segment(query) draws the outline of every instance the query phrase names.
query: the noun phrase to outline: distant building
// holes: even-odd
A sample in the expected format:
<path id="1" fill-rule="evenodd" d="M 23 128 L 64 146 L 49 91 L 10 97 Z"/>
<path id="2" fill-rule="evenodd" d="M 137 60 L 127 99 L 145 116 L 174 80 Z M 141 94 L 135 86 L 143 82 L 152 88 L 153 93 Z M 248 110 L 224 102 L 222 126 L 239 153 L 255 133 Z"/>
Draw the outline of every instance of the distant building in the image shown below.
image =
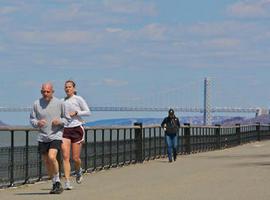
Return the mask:
<path id="1" fill-rule="evenodd" d="M 269 113 L 269 109 L 263 108 L 257 108 L 256 115 L 256 117 L 262 115 L 268 115 Z"/>

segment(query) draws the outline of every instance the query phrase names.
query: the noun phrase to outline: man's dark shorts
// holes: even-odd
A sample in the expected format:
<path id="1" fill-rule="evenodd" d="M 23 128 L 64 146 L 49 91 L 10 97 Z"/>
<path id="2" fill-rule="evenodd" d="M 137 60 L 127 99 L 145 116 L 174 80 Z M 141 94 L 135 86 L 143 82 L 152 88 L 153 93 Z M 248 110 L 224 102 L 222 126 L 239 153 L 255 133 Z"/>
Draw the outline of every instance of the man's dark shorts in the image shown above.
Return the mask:
<path id="1" fill-rule="evenodd" d="M 47 154 L 50 148 L 51 149 L 57 149 L 59 152 L 61 149 L 62 140 L 53 140 L 53 141 L 45 143 L 43 142 L 39 142 L 38 148 L 40 153 L 43 154 Z"/>

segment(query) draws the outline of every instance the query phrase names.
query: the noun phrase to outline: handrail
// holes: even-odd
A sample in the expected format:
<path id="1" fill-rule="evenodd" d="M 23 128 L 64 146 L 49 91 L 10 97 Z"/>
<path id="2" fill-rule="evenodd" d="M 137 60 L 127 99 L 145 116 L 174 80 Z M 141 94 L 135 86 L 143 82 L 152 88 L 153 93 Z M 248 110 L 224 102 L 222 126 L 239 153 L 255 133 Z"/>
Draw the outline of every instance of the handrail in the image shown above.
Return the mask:
<path id="1" fill-rule="evenodd" d="M 102 129 L 106 130 L 115 129 L 123 129 L 140 127 L 135 125 L 123 126 L 117 125 L 115 126 L 84 126 L 85 129 L 90 130 L 97 130 Z M 32 128 L 31 126 L 0 126 L 0 131 L 28 131 L 37 131 L 40 129 L 36 128 Z M 202 128 L 234 128 L 239 127 L 238 125 L 219 125 L 221 126 L 213 125 L 182 125 L 181 123 L 181 127 Z M 160 128 L 160 125 L 158 124 L 154 124 L 152 125 L 145 125 L 142 127 L 147 128 Z M 248 124 L 242 125 L 240 124 L 240 127 L 245 127 L 254 126 L 259 124 L 260 123 L 255 123 L 257 124 Z M 262 126 L 269 126 L 269 124 L 260 124 L 261 127 Z"/>
<path id="2" fill-rule="evenodd" d="M 82 151 L 82 161 L 85 171 L 91 171 L 129 164 L 142 162 L 166 156 L 166 148 L 164 136 L 164 131 L 159 124 L 155 125 L 148 125 L 144 126 L 138 123 L 131 126 L 85 126 L 85 141 Z M 39 130 L 28 126 L 0 126 L 0 142 L 3 136 L 7 142 L 3 143 L 4 147 L 0 147 L 0 188 L 7 185 L 12 186 L 20 181 L 26 183 L 33 179 L 40 180 L 46 175 L 41 158 L 38 152 L 37 145 L 29 142 L 36 135 L 32 133 Z M 187 154 L 226 148 L 235 146 L 249 142 L 270 139 L 270 124 L 258 124 L 243 125 L 223 126 L 218 125 L 214 126 L 204 126 L 184 124 L 180 126 L 180 130 L 178 134 L 178 140 L 179 146 L 177 150 L 178 154 Z M 16 143 L 16 141 L 22 142 L 18 145 Z M 5 134 L 1 134 L 4 130 Z M 15 134 L 17 132 L 20 134 Z"/>

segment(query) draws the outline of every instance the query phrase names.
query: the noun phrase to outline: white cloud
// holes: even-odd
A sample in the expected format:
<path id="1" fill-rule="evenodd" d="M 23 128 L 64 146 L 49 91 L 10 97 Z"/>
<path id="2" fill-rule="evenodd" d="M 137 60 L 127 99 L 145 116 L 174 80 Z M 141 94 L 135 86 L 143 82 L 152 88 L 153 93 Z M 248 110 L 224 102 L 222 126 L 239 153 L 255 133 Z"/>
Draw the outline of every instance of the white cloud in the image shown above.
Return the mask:
<path id="1" fill-rule="evenodd" d="M 192 36 L 204 36 L 202 37 L 225 36 L 232 35 L 235 37 L 241 35 L 241 37 L 244 35 L 252 35 L 259 30 L 261 30 L 260 25 L 259 25 L 255 23 L 248 22 L 228 21 L 221 21 L 223 22 L 219 22 L 211 23 L 209 22 L 193 24 L 189 26 L 183 26 L 177 27 L 178 31 L 178 32 L 182 32 L 186 34 L 192 34 Z"/>
<path id="2" fill-rule="evenodd" d="M 228 12 L 228 13 L 234 16 L 240 17 L 251 18 L 256 17 L 254 18 L 265 17 L 270 17 L 270 0 L 260 0 L 252 1 L 248 0 L 250 1 L 241 1 L 234 4 L 227 8 Z"/>
<path id="3" fill-rule="evenodd" d="M 108 1 L 104 1 L 95 1 L 73 2 L 68 4 L 64 4 L 60 7 L 52 8 L 46 10 L 42 13 L 42 17 L 45 22 L 72 22 L 73 26 L 99 25 L 103 25 L 130 24 L 131 21 L 135 21 L 140 18 L 129 18 L 129 16 L 137 16 L 141 18 L 143 16 L 152 16 L 157 14 L 154 4 L 148 3 L 141 1 L 137 1 L 123 0 L 125 1 L 113 0 Z M 65 25 L 71 26 L 71 24 L 65 24 Z M 76 21 L 76 23 L 73 22 Z"/>
<path id="4" fill-rule="evenodd" d="M 258 41 L 264 41 L 262 42 L 269 41 L 270 41 L 270 30 L 262 32 L 261 32 L 257 34 L 256 39 L 260 40 Z"/>
<path id="5" fill-rule="evenodd" d="M 34 43 L 59 44 L 78 44 L 87 43 L 87 44 L 98 41 L 99 39 L 99 35 L 89 31 L 50 31 L 46 32 L 36 31 L 20 31 L 22 32 L 17 32 L 13 33 L 15 39 L 21 41 L 21 42 Z"/>
<path id="6" fill-rule="evenodd" d="M 148 3 L 142 1 L 126 0 L 105 0 L 104 3 L 105 7 L 107 8 L 113 12 L 123 14 L 132 14 L 149 16 L 153 16 L 157 14 L 157 12 L 154 4 Z"/>
<path id="7" fill-rule="evenodd" d="M 85 17 L 89 17 L 90 13 L 86 13 L 82 10 L 83 6 L 83 4 L 75 3 L 69 5 L 60 7 L 61 8 L 53 8 L 46 10 L 46 11 L 43 15 L 44 20 L 49 20 L 64 21 L 75 20 L 79 18 Z"/>
<path id="8" fill-rule="evenodd" d="M 0 15 L 4 15 L 11 14 L 17 11 L 19 9 L 17 7 L 13 6 L 2 6 L 4 7 L 0 7 Z"/>
<path id="9" fill-rule="evenodd" d="M 141 36 L 146 37 L 150 39 L 158 40 L 162 40 L 164 39 L 166 35 L 167 29 L 165 26 L 158 24 L 150 24 L 146 25 L 140 32 L 140 35 L 143 35 Z"/>
<path id="10" fill-rule="evenodd" d="M 120 32 L 124 30 L 120 28 L 107 28 L 105 30 L 108 32 L 113 33 Z"/>
<path id="11" fill-rule="evenodd" d="M 39 88 L 40 86 L 40 84 L 33 80 L 25 80 L 23 82 L 19 82 L 17 83 L 19 87 L 20 86 L 21 86 L 29 88 Z"/>
<path id="12" fill-rule="evenodd" d="M 52 65 L 59 67 L 70 67 L 77 66 L 82 68 L 92 67 L 115 68 L 154 68 L 168 63 L 169 66 L 179 66 L 179 63 L 188 66 L 196 62 L 200 64 L 202 59 L 205 63 L 210 62 L 215 63 L 214 59 L 219 58 L 219 63 L 223 59 L 229 62 L 227 57 L 237 59 L 241 56 L 254 55 L 254 46 L 258 47 L 257 51 L 261 52 L 263 56 L 268 48 L 265 44 L 269 37 L 270 28 L 264 24 L 239 21 L 225 21 L 182 24 L 159 22 L 157 17 L 156 22 L 145 20 L 145 16 L 140 17 L 143 23 L 139 23 L 134 15 L 147 15 L 148 9 L 152 16 L 156 11 L 154 5 L 138 1 L 115 1 L 95 1 L 91 3 L 85 1 L 66 3 L 56 6 L 46 6 L 43 12 L 34 11 L 28 8 L 27 17 L 33 12 L 35 17 L 33 21 L 29 20 L 21 25 L 19 20 L 8 26 L 15 27 L 17 32 L 12 32 L 7 28 L 2 38 L 5 49 L 0 49 L 13 58 L 16 54 L 18 59 L 11 59 L 7 62 L 19 60 L 26 65 L 33 64 L 40 66 Z M 254 3 L 241 1 L 239 5 L 262 5 Z M 41 9 L 44 4 L 38 3 L 37 10 Z M 268 4 L 270 1 L 263 1 L 258 2 Z M 264 61 L 270 60 L 265 56 Z M 13 17 L 19 19 L 19 16 Z"/>
<path id="13" fill-rule="evenodd" d="M 216 39 L 211 39 L 207 41 L 206 41 L 205 45 L 212 47 L 221 48 L 221 49 L 226 48 L 233 48 L 231 49 L 238 47 L 241 43 L 239 39 L 227 38 L 214 38 Z"/>
<path id="14" fill-rule="evenodd" d="M 118 87 L 124 86 L 128 84 L 128 82 L 123 80 L 109 79 L 105 79 L 102 81 L 104 85 Z"/>
<path id="15" fill-rule="evenodd" d="M 3 51 L 7 50 L 6 49 L 5 45 L 4 45 L 0 43 L 0 52 Z"/>
<path id="16" fill-rule="evenodd" d="M 176 25 L 172 26 L 156 23 L 148 24 L 141 28 L 136 29 L 120 28 L 111 27 L 97 30 L 87 30 L 85 31 L 81 28 L 75 31 L 21 31 L 14 34 L 16 38 L 15 43 L 17 43 L 16 49 L 22 57 L 22 60 L 29 63 L 34 63 L 40 66 L 51 66 L 67 68 L 67 67 L 92 68 L 98 67 L 107 68 L 155 68 L 164 66 L 177 67 L 185 66 L 215 67 L 228 65 L 233 66 L 233 63 L 245 63 L 243 66 L 252 65 L 242 59 L 248 57 L 253 57 L 252 63 L 259 59 L 261 65 L 270 59 L 266 56 L 268 47 L 264 47 L 263 51 L 260 50 L 269 36 L 270 28 L 264 27 L 260 24 L 252 23 L 230 22 L 209 23 L 186 25 Z M 259 48 L 254 49 L 257 40 L 260 40 Z M 102 83 L 113 84 L 113 81 L 107 80 Z M 25 51 L 21 51 L 24 46 L 30 48 Z M 265 34 L 258 39 L 259 33 Z"/>
<path id="17" fill-rule="evenodd" d="M 136 41 L 140 43 L 140 42 L 151 41 L 164 41 L 168 35 L 167 31 L 168 31 L 167 27 L 161 24 L 146 24 L 146 25 L 140 28 L 134 30 L 132 29 L 122 29 L 118 28 L 114 29 L 108 28 L 106 30 L 111 33 L 118 33 L 112 36 L 116 37 L 114 38 L 116 39 L 129 42 Z"/>

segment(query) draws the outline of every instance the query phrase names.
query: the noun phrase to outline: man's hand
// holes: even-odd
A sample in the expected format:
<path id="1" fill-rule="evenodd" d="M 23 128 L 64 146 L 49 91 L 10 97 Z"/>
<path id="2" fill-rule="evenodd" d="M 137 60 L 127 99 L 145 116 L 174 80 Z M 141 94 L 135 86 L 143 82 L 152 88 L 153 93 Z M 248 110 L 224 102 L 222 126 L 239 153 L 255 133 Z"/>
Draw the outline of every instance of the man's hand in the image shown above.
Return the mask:
<path id="1" fill-rule="evenodd" d="M 52 126 L 57 126 L 62 124 L 61 120 L 57 118 L 56 118 L 52 120 Z"/>
<path id="2" fill-rule="evenodd" d="M 47 122 L 46 120 L 42 119 L 43 120 L 39 120 L 37 124 L 39 128 L 41 128 L 45 126 Z"/>

